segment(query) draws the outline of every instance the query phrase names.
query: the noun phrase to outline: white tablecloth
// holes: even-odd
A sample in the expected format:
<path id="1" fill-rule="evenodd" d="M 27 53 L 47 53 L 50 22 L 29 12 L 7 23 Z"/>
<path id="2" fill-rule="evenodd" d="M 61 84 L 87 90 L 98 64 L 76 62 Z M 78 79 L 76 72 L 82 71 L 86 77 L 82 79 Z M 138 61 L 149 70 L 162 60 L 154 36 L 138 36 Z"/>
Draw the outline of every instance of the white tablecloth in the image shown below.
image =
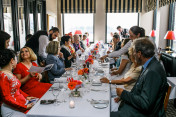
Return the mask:
<path id="1" fill-rule="evenodd" d="M 175 99 L 176 97 L 176 77 L 167 77 L 167 80 L 168 82 L 171 86 L 171 91 L 169 99 Z"/>
<path id="2" fill-rule="evenodd" d="M 52 91 L 47 91 L 46 93 L 34 106 L 27 114 L 27 117 L 110 117 L 110 89 L 109 84 L 103 84 L 100 86 L 91 86 L 91 83 L 89 89 L 95 89 L 106 90 L 104 91 L 92 91 L 88 92 L 84 91 L 86 90 L 85 88 L 81 88 L 79 89 L 81 92 L 82 97 L 75 97 L 70 99 L 70 98 L 68 95 L 70 94 L 70 90 L 64 91 L 59 94 L 58 99 L 59 100 L 63 100 L 64 98 L 67 102 L 61 104 L 56 106 L 57 105 L 52 104 L 46 105 L 42 105 L 40 104 L 40 100 L 46 99 L 54 99 L 54 97 L 52 93 Z M 90 99 L 99 100 L 109 100 L 109 104 L 107 108 L 101 109 L 94 108 L 87 100 L 92 100 Z M 70 107 L 69 109 L 69 104 L 70 100 L 74 100 L 75 102 L 75 108 L 71 109 Z M 102 69 L 107 71 L 104 72 L 109 72 L 109 68 L 102 68 Z M 95 76 L 92 76 L 93 79 L 97 79 L 101 77 Z"/>

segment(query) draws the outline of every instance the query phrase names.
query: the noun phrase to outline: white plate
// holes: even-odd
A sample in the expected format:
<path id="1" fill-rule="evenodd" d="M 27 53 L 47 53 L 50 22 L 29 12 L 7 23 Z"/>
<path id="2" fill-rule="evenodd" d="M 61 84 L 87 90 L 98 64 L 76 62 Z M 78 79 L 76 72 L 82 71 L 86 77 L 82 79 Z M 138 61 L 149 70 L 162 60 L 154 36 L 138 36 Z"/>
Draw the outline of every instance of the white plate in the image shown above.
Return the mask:
<path id="1" fill-rule="evenodd" d="M 100 109 L 107 108 L 108 106 L 108 104 L 102 103 L 98 104 L 93 104 L 93 107 Z"/>
<path id="2" fill-rule="evenodd" d="M 107 66 L 109 64 L 105 63 L 103 63 L 99 65 L 103 66 Z"/>

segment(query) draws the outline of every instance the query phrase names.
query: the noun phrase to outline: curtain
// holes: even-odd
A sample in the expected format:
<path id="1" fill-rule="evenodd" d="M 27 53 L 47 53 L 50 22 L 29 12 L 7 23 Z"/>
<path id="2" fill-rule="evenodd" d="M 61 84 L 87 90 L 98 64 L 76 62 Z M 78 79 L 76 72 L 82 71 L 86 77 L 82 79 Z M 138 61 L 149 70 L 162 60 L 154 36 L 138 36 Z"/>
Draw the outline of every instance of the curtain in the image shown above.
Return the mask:
<path id="1" fill-rule="evenodd" d="M 148 12 L 152 10 L 155 10 L 157 5 L 157 0 L 145 0 L 145 11 Z"/>
<path id="2" fill-rule="evenodd" d="M 176 2 L 176 0 L 159 0 L 159 7 L 163 7 L 163 6 L 171 4 L 175 2 Z"/>
<path id="3" fill-rule="evenodd" d="M 96 0 L 61 0 L 61 13 L 95 13 Z"/>
<path id="4" fill-rule="evenodd" d="M 142 12 L 142 0 L 106 0 L 105 8 L 106 13 L 123 13 L 138 12 Z"/>

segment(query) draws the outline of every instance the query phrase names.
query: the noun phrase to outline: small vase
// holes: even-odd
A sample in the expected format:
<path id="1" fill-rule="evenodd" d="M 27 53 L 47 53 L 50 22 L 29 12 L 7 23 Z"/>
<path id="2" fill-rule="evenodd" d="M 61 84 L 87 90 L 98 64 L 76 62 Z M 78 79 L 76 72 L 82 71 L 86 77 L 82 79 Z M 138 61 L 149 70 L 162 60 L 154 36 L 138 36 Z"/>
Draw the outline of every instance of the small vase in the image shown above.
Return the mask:
<path id="1" fill-rule="evenodd" d="M 77 87 L 74 91 L 71 91 L 71 96 L 76 97 L 80 97 L 81 95 L 80 94 L 80 90 L 79 92 Z"/>

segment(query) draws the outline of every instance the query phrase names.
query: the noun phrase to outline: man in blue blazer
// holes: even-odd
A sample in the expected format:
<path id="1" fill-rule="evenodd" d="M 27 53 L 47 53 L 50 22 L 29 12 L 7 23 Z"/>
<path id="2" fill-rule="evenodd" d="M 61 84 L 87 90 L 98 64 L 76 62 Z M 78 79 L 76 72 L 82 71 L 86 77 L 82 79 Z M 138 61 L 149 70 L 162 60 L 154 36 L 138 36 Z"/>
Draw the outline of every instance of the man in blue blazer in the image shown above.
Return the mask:
<path id="1" fill-rule="evenodd" d="M 135 58 L 136 61 L 142 65 L 143 65 L 143 68 L 139 77 L 135 85 L 131 91 L 132 92 L 129 92 L 120 88 L 117 88 L 116 91 L 117 95 L 119 96 L 122 101 L 120 105 L 118 110 L 119 110 L 116 115 L 118 117 L 165 117 L 164 104 L 164 100 L 165 96 L 168 86 L 165 72 L 162 66 L 158 60 L 154 57 L 155 52 L 154 51 L 154 46 L 147 36 L 145 39 L 138 39 L 133 43 L 132 47 L 134 52 L 133 54 Z"/>

